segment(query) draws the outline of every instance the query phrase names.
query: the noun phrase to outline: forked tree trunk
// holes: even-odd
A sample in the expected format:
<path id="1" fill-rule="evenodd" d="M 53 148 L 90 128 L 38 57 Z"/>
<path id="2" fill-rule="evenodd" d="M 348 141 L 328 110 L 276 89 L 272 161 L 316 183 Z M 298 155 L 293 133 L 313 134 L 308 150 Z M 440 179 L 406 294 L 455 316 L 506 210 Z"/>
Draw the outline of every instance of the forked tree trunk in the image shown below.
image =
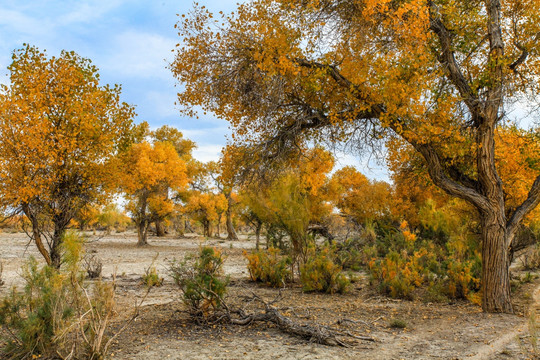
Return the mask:
<path id="1" fill-rule="evenodd" d="M 494 312 L 513 313 L 512 307 L 510 290 L 509 263 L 507 234 L 504 213 L 500 212 L 498 214 L 482 215 L 482 274 L 481 278 L 482 284 L 482 307 L 485 312 Z"/>

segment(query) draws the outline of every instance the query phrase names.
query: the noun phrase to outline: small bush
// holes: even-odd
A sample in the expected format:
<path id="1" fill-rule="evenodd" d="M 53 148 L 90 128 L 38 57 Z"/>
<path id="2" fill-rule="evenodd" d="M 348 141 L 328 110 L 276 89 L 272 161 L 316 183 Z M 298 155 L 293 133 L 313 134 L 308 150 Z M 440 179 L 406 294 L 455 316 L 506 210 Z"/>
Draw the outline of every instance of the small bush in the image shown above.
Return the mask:
<path id="1" fill-rule="evenodd" d="M 1 287 L 4 283 L 4 280 L 2 279 L 3 269 L 3 264 L 0 260 L 0 285 Z"/>
<path id="2" fill-rule="evenodd" d="M 380 291 L 395 298 L 402 298 L 411 299 L 413 290 L 421 285 L 424 281 L 424 269 L 420 263 L 421 257 L 428 254 L 424 252 L 416 252 L 411 256 L 405 251 L 398 253 L 392 250 L 386 257 L 380 260 L 373 260 L 369 263 L 369 267 L 372 281 L 377 283 Z"/>
<path id="3" fill-rule="evenodd" d="M 157 274 L 157 270 L 153 265 L 145 270 L 145 274 L 142 277 L 142 283 L 148 287 L 158 287 L 162 285 L 164 280 L 164 278 L 160 277 L 158 273 Z"/>
<path id="4" fill-rule="evenodd" d="M 22 292 L 13 287 L 10 293 L 0 300 L 0 325 L 5 331 L 0 332 L 6 345 L 0 352 L 0 359 L 33 359 L 37 358 L 50 359 L 68 358 L 97 360 L 105 358 L 112 339 L 105 339 L 105 332 L 114 313 L 114 284 L 106 284 L 100 281 L 84 285 L 84 273 L 80 266 L 81 243 L 75 235 L 68 233 L 64 239 L 64 265 L 60 271 L 48 266 L 40 267 L 35 259 L 31 258 L 22 268 L 22 275 L 25 281 L 25 286 Z"/>
<path id="5" fill-rule="evenodd" d="M 102 262 L 99 258 L 94 255 L 87 255 L 83 257 L 83 266 L 86 271 L 88 278 L 93 279 L 99 278 L 101 276 L 102 270 Z"/>
<path id="6" fill-rule="evenodd" d="M 328 293 L 345 293 L 348 289 L 350 285 L 350 281 L 342 272 L 342 268 L 333 261 L 334 254 L 328 246 L 318 250 L 310 249 L 307 260 L 300 268 L 300 277 L 304 291 L 320 291 Z"/>
<path id="7" fill-rule="evenodd" d="M 407 327 L 407 324 L 405 320 L 399 319 L 392 319 L 389 324 L 391 328 L 403 329 Z"/>
<path id="8" fill-rule="evenodd" d="M 446 283 L 447 295 L 451 298 L 457 298 L 468 299 L 476 303 L 476 299 L 473 295 L 480 289 L 480 283 L 481 261 L 479 257 L 478 258 L 466 261 L 450 258 L 446 262 L 446 275 L 447 273 Z"/>
<path id="9" fill-rule="evenodd" d="M 159 253 L 156 253 L 151 263 L 145 270 L 145 272 L 142 277 L 142 283 L 148 287 L 149 288 L 154 287 L 158 287 L 162 285 L 164 280 L 162 277 L 160 277 L 155 266 L 154 265 L 156 261 L 159 256 Z"/>
<path id="10" fill-rule="evenodd" d="M 247 265 L 251 280 L 264 283 L 270 286 L 277 287 L 283 287 L 291 277 L 291 272 L 289 268 L 291 261 L 290 257 L 280 255 L 280 250 L 275 248 L 271 248 L 266 251 L 259 251 L 249 254 L 244 251 L 244 255 L 248 261 L 248 265 Z"/>
<path id="11" fill-rule="evenodd" d="M 365 264 L 365 258 L 362 250 L 364 246 L 362 239 L 358 238 L 354 238 L 346 240 L 342 243 L 337 244 L 336 253 L 336 263 L 344 269 L 349 269 L 355 271 L 359 271 Z"/>
<path id="12" fill-rule="evenodd" d="M 193 316 L 206 318 L 211 315 L 211 312 L 219 309 L 222 305 L 229 281 L 228 277 L 223 277 L 222 272 L 222 268 L 224 260 L 221 252 L 216 249 L 208 247 L 202 247 L 197 257 L 190 256 L 186 256 L 183 261 L 179 262 L 175 260 L 170 264 L 169 271 L 175 282 L 180 288 L 183 294 L 183 301 L 188 307 Z"/>

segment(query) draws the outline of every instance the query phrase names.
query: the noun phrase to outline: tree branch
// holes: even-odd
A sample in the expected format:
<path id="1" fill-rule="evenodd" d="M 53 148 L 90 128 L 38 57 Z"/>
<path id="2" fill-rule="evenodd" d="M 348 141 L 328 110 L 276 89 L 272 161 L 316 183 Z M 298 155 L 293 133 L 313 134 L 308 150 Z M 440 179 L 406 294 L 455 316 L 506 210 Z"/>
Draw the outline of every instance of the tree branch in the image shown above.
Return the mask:
<path id="1" fill-rule="evenodd" d="M 427 164 L 428 172 L 434 183 L 449 194 L 463 199 L 473 204 L 477 208 L 482 211 L 488 210 L 490 206 L 487 198 L 474 189 L 466 186 L 458 182 L 453 180 L 446 175 L 438 155 L 433 147 L 428 144 L 420 144 L 410 141 L 415 148 L 424 158 Z"/>
<path id="2" fill-rule="evenodd" d="M 508 246 L 510 246 L 513 240 L 515 234 L 522 219 L 536 207 L 540 202 L 540 174 L 536 179 L 533 184 L 526 200 L 514 211 L 506 225 L 507 230 Z"/>
<path id="3" fill-rule="evenodd" d="M 433 2 L 429 0 L 430 29 L 438 36 L 441 47 L 441 53 L 438 57 L 439 62 L 444 66 L 449 76 L 449 79 L 459 92 L 472 115 L 476 126 L 478 125 L 478 121 L 481 117 L 482 108 L 479 105 L 480 103 L 477 95 L 470 86 L 462 72 L 454 56 L 452 40 L 452 34 L 446 27 L 442 21 Z"/>
<path id="4" fill-rule="evenodd" d="M 511 64 L 510 63 L 509 67 L 512 71 L 517 73 L 517 68 L 526 61 L 527 58 L 529 54 L 528 50 L 517 42 L 513 43 L 518 49 L 522 51 L 521 55 Z"/>

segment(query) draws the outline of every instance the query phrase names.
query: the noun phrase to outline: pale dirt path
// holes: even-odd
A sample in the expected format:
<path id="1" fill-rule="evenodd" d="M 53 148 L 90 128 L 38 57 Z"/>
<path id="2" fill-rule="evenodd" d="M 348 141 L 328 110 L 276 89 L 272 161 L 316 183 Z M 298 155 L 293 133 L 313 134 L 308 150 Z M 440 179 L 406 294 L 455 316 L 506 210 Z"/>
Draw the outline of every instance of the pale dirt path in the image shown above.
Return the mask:
<path id="1" fill-rule="evenodd" d="M 530 333 L 529 317 L 526 317 L 522 322 L 497 339 L 481 347 L 477 350 L 476 355 L 470 358 L 472 360 L 489 360 L 494 359 L 495 355 L 504 354 L 506 350 L 510 354 L 511 349 L 516 350 L 516 349 L 528 358 L 535 358 L 532 354 L 528 354 L 533 349 L 526 349 L 520 339 L 537 335 Z M 540 286 L 537 286 L 534 290 L 532 295 L 533 301 L 529 309 L 529 316 L 534 316 L 537 324 L 540 313 Z"/>

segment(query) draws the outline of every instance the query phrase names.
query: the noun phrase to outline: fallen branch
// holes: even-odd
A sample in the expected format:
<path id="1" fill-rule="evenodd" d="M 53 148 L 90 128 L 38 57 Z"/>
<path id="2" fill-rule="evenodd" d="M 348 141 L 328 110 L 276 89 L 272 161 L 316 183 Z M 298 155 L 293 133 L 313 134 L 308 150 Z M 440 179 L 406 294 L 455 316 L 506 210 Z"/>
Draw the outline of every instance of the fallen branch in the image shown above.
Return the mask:
<path id="1" fill-rule="evenodd" d="M 322 325 L 318 324 L 304 324 L 293 321 L 292 319 L 281 314 L 279 309 L 273 306 L 281 297 L 281 291 L 277 298 L 272 301 L 268 302 L 257 295 L 253 293 L 251 297 L 246 298 L 249 303 L 256 301 L 264 305 L 264 310 L 252 313 L 248 313 L 243 309 L 231 309 L 227 304 L 223 303 L 225 313 L 217 318 L 221 320 L 225 320 L 231 324 L 243 326 L 251 324 L 255 322 L 266 322 L 275 324 L 282 332 L 293 335 L 312 342 L 330 346 L 338 346 L 349 347 L 349 344 L 339 338 L 338 336 L 353 338 L 366 341 L 375 341 L 375 339 L 365 336 L 361 336 L 355 335 L 349 332 L 345 332 Z"/>

